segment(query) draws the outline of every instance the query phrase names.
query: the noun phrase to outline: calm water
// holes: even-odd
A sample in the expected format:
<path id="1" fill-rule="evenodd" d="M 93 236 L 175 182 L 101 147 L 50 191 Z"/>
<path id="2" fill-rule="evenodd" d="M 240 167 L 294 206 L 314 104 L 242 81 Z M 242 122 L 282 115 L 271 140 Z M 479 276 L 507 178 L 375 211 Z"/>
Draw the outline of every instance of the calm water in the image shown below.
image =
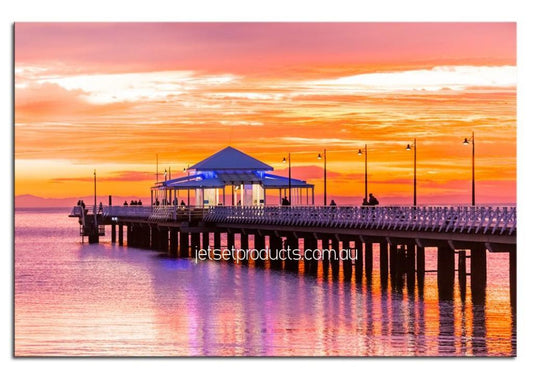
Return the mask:
<path id="1" fill-rule="evenodd" d="M 390 286 L 383 290 L 380 281 L 378 260 L 374 264 L 374 274 L 371 281 L 346 283 L 321 276 L 317 278 L 214 262 L 195 263 L 190 260 L 172 260 L 150 251 L 110 245 L 108 235 L 100 245 L 81 245 L 77 221 L 66 217 L 69 210 L 47 210 L 40 212 L 17 210 L 15 217 L 15 355 L 101 355 L 166 356 L 192 355 L 315 356 L 331 355 L 354 356 L 382 355 L 454 356 L 486 355 L 507 356 L 516 355 L 516 327 L 510 306 L 507 254 L 488 254 L 488 288 L 485 306 L 471 305 L 469 287 L 463 302 L 456 282 L 455 301 L 439 302 L 435 273 L 427 273 L 422 297 L 417 290 L 410 295 L 405 288 L 400 292 L 392 292 Z M 435 255 L 430 252 L 426 260 L 426 269 L 436 269 Z"/>

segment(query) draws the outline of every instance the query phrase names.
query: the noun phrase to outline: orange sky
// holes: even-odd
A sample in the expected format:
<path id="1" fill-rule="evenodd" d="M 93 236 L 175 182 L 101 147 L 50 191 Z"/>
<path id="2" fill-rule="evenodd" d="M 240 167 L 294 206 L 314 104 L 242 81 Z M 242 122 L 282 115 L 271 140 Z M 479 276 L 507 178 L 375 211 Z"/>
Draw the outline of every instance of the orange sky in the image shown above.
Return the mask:
<path id="1" fill-rule="evenodd" d="M 322 163 L 315 156 L 326 147 L 328 151 L 328 194 L 343 203 L 359 203 L 363 195 L 364 160 L 355 151 L 366 143 L 369 147 L 369 190 L 386 203 L 411 203 L 413 153 L 405 150 L 405 144 L 418 138 L 418 203 L 469 203 L 471 150 L 460 142 L 474 130 L 476 134 L 477 203 L 516 202 L 516 25 L 512 23 L 229 23 L 60 24 L 18 23 L 15 27 L 15 195 L 30 194 L 45 197 L 74 197 L 92 193 L 92 169 L 97 168 L 101 194 L 147 196 L 155 175 L 155 153 L 159 154 L 160 169 L 171 166 L 175 174 L 229 144 L 273 166 L 279 174 L 287 174 L 281 158 L 292 151 L 293 175 L 315 184 L 318 204 L 322 191 Z"/>

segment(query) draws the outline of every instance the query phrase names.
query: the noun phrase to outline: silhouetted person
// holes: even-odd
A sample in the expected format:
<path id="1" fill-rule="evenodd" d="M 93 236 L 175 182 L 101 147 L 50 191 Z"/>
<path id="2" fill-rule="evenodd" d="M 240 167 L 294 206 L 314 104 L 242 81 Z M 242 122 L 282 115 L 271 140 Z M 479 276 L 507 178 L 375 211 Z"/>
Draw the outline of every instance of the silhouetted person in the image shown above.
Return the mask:
<path id="1" fill-rule="evenodd" d="M 369 195 L 369 199 L 368 204 L 372 206 L 379 205 L 379 202 L 376 197 L 375 198 L 371 192 Z"/>
<path id="2" fill-rule="evenodd" d="M 142 205 L 142 201 L 140 199 L 137 203 L 137 205 Z"/>
<path id="3" fill-rule="evenodd" d="M 336 207 L 336 204 L 334 200 L 332 199 L 330 203 L 330 207 Z"/>
<path id="4" fill-rule="evenodd" d="M 176 206 L 178 205 L 178 201 L 176 197 L 173 199 L 173 205 Z"/>
<path id="5" fill-rule="evenodd" d="M 282 206 L 288 206 L 290 205 L 290 201 L 288 200 L 286 196 L 282 199 Z"/>
<path id="6" fill-rule="evenodd" d="M 128 206 L 127 200 L 126 202 L 125 200 L 123 206 Z"/>
<path id="7" fill-rule="evenodd" d="M 84 210 L 86 208 L 85 204 L 83 200 L 81 200 L 81 206 Z"/>
<path id="8" fill-rule="evenodd" d="M 237 204 L 237 206 L 241 206 L 241 200 L 239 200 Z"/>
<path id="9" fill-rule="evenodd" d="M 367 198 L 365 198 L 367 197 L 363 198 L 363 201 L 362 205 L 364 206 L 368 206 L 369 204 Z"/>
<path id="10" fill-rule="evenodd" d="M 185 207 L 186 205 L 183 199 L 180 204 L 182 207 Z"/>
<path id="11" fill-rule="evenodd" d="M 99 204 L 99 212 L 103 212 L 103 205 L 101 201 Z"/>
<path id="12" fill-rule="evenodd" d="M 160 203 L 158 199 L 156 197 L 155 205 L 158 206 L 160 205 Z"/>

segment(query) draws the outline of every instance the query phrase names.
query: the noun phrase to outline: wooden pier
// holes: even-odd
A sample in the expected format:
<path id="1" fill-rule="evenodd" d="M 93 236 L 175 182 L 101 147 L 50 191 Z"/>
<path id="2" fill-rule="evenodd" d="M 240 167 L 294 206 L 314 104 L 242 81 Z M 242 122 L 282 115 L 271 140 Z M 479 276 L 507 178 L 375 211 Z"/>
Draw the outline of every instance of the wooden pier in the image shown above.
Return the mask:
<path id="1" fill-rule="evenodd" d="M 253 248 L 276 250 L 289 247 L 316 250 L 320 244 L 322 249 L 333 249 L 337 252 L 344 248 L 356 253 L 356 258 L 323 257 L 319 259 L 308 257 L 302 260 L 304 273 L 316 275 L 319 264 L 335 278 L 339 276 L 339 266 L 343 268 L 343 280 L 361 282 L 364 272 L 367 279 L 372 276 L 374 244 L 379 246 L 379 271 L 383 284 L 389 277 L 392 288 L 402 288 L 406 280 L 408 292 L 414 290 L 416 280 L 423 289 L 425 269 L 425 249 L 429 247 L 437 248 L 437 273 L 440 299 L 452 299 L 456 276 L 463 296 L 466 286 L 466 262 L 470 261 L 471 294 L 474 303 L 484 303 L 487 284 L 487 254 L 494 252 L 509 252 L 511 303 L 516 307 L 516 207 L 327 207 L 305 206 L 290 207 L 280 206 L 219 206 L 204 208 L 172 206 L 105 206 L 96 215 L 76 205 L 69 216 L 78 218 L 83 231 L 102 231 L 103 226 L 111 226 L 111 242 L 134 247 L 165 252 L 172 257 L 194 258 L 201 249 L 249 249 L 251 239 Z M 299 270 L 299 261 L 279 257 L 271 260 L 255 259 L 254 266 L 295 272 Z M 93 220 L 94 227 L 87 227 L 84 223 Z M 250 265 L 249 260 L 242 260 L 241 265 Z M 227 243 L 222 247 L 223 234 Z M 99 242 L 93 238 L 89 242 Z"/>

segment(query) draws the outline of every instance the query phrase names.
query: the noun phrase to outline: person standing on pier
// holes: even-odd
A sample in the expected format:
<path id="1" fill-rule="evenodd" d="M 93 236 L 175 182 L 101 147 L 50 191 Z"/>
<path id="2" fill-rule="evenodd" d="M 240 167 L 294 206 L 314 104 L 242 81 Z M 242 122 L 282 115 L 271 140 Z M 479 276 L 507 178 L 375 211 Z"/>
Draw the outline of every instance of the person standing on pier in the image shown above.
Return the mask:
<path id="1" fill-rule="evenodd" d="M 374 206 L 379 205 L 379 202 L 375 196 L 371 193 L 370 192 L 369 197 L 368 205 Z"/>

